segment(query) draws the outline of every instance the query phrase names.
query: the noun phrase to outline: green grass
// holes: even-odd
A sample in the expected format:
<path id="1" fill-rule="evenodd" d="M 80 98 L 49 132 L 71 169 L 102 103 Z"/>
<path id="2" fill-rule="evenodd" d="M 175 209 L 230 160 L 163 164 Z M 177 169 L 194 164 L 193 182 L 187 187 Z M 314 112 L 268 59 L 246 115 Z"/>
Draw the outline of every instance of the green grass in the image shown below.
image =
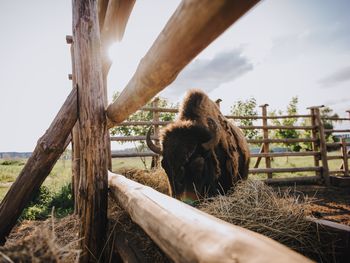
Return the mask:
<path id="1" fill-rule="evenodd" d="M 71 181 L 71 162 L 67 161 L 59 160 L 54 167 L 49 175 L 44 182 L 44 186 L 48 187 L 53 193 L 57 193 L 62 187 Z M 11 183 L 15 181 L 16 178 L 19 174 L 23 168 L 26 160 L 20 160 L 20 164 L 16 162 L 12 161 L 13 163 L 8 165 L 8 164 L 3 165 L 4 161 L 8 162 L 8 160 L 0 160 L 0 200 L 2 200 L 10 186 Z"/>
<path id="2" fill-rule="evenodd" d="M 112 165 L 113 171 L 115 171 L 124 168 L 130 168 L 145 169 L 145 167 L 143 163 L 139 157 L 135 157 L 133 158 L 123 158 L 113 159 L 112 161 Z M 148 168 L 150 168 L 151 164 L 151 157 L 145 157 L 147 169 Z"/>
<path id="3" fill-rule="evenodd" d="M 59 160 L 54 167 L 50 174 L 46 179 L 43 184 L 53 195 L 59 194 L 65 186 L 66 187 L 71 181 L 71 160 Z M 12 182 L 14 182 L 16 178 L 24 166 L 26 160 L 0 160 L 0 201 L 2 200 L 9 188 Z M 314 162 L 313 157 L 275 157 L 271 163 L 271 167 L 275 168 L 282 167 L 304 167 L 313 166 Z M 136 157 L 134 158 L 125 158 L 113 159 L 112 165 L 114 172 L 124 168 L 132 168 L 145 169 L 144 165 L 140 158 Z M 314 172 L 299 172 L 295 173 L 274 173 L 273 178 L 284 177 L 314 175 Z M 330 170 L 338 170 L 343 160 L 338 160 L 329 160 L 329 166 Z M 249 178 L 256 179 L 263 179 L 267 178 L 266 174 L 252 174 Z M 146 157 L 146 166 L 149 168 L 151 163 L 151 157 Z M 265 160 L 263 157 L 258 168 L 265 168 Z M 252 168 L 256 162 L 256 158 L 251 158 L 250 167 Z M 340 151 L 329 153 L 329 155 L 339 155 Z"/>

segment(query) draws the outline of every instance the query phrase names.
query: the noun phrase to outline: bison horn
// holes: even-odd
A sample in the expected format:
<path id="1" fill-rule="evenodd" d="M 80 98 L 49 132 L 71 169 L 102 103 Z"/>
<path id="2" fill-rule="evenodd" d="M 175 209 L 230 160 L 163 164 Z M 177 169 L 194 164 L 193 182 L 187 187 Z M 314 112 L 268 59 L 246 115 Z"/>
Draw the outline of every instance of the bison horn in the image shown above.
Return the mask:
<path id="1" fill-rule="evenodd" d="M 160 155 L 162 155 L 162 151 L 160 147 L 154 144 L 151 139 L 151 132 L 152 128 L 151 126 L 147 133 L 146 137 L 146 141 L 147 145 L 149 148 L 151 150 L 156 153 Z"/>
<path id="2" fill-rule="evenodd" d="M 212 138 L 208 141 L 202 144 L 202 147 L 206 150 L 212 149 L 219 141 L 219 131 L 218 133 L 219 128 L 216 121 L 215 120 L 211 118 L 207 118 L 208 128 L 211 134 L 212 134 Z"/>

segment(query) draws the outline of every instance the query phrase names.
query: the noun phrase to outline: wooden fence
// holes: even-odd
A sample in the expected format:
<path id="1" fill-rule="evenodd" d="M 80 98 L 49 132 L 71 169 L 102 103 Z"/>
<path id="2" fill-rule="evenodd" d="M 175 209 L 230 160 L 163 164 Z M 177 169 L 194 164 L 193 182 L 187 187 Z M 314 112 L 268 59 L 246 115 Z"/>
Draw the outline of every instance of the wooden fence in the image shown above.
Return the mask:
<path id="1" fill-rule="evenodd" d="M 107 239 L 108 149 L 108 128 L 123 121 L 173 81 L 181 70 L 215 39 L 256 4 L 258 0 L 221 1 L 203 0 L 190 0 L 182 1 L 150 49 L 141 61 L 135 73 L 118 98 L 104 111 L 107 105 L 107 76 L 111 63 L 108 59 L 107 48 L 110 43 L 122 36 L 127 21 L 135 1 L 129 0 L 106 0 L 94 1 L 72 0 L 73 22 L 72 26 L 73 36 L 67 40 L 72 46 L 72 77 L 73 89 L 47 131 L 40 139 L 32 155 L 0 204 L 0 244 L 4 243 L 8 235 L 18 219 L 25 206 L 43 182 L 70 141 L 74 140 L 74 161 L 73 178 L 79 178 L 78 188 L 74 188 L 74 196 L 77 200 L 76 213 L 80 220 L 79 235 L 81 253 L 80 262 L 106 262 L 105 247 Z M 235 226 L 229 226 L 221 221 L 187 206 L 180 202 L 118 175 L 109 175 L 109 186 L 114 198 L 127 210 L 130 215 L 162 248 L 175 262 L 257 262 L 305 262 L 309 260 L 271 239 Z M 318 157 L 314 162 L 322 160 L 322 167 L 317 170 L 325 179 L 329 173 L 325 166 L 327 162 L 326 144 L 318 108 L 314 108 L 314 124 L 308 128 L 318 134 L 317 140 L 313 141 Z M 271 153 L 264 151 L 260 157 L 266 160 L 272 157 Z M 141 123 L 161 126 L 165 124 L 155 119 L 153 123 Z M 276 128 L 266 123 L 260 129 L 268 130 Z M 273 143 L 264 137 L 264 146 Z M 260 126 L 251 126 L 244 129 L 254 129 Z M 268 169 L 260 172 L 273 172 Z M 349 166 L 344 164 L 344 171 Z"/>
<path id="2" fill-rule="evenodd" d="M 348 161 L 349 153 L 347 149 L 350 144 L 345 138 L 341 138 L 339 142 L 326 143 L 326 134 L 330 135 L 335 134 L 350 133 L 350 129 L 324 129 L 323 121 L 343 121 L 350 124 L 350 118 L 328 117 L 322 117 L 319 110 L 324 106 L 309 107 L 309 114 L 297 115 L 284 115 L 268 116 L 267 109 L 268 104 L 261 105 L 261 116 L 226 116 L 227 118 L 238 121 L 246 119 L 258 121 L 261 121 L 261 125 L 243 126 L 238 126 L 244 130 L 256 130 L 261 131 L 262 139 L 249 139 L 247 140 L 250 145 L 261 145 L 259 153 L 252 152 L 251 157 L 256 159 L 253 167 L 248 171 L 252 174 L 267 173 L 267 182 L 283 182 L 291 179 L 273 179 L 273 173 L 313 172 L 315 176 L 307 176 L 294 178 L 298 181 L 316 182 L 322 179 L 327 185 L 329 182 L 329 175 L 336 175 L 349 176 L 349 170 Z M 118 126 L 135 126 L 139 125 L 146 126 L 154 126 L 155 133 L 151 138 L 157 142 L 159 141 L 158 136 L 160 126 L 164 126 L 172 122 L 169 121 L 159 121 L 159 113 L 163 112 L 176 114 L 179 109 L 171 108 L 164 108 L 158 107 L 158 97 L 152 103 L 152 107 L 144 107 L 139 110 L 152 112 L 153 120 L 147 121 L 125 121 L 118 124 Z M 271 164 L 271 159 L 281 157 L 313 157 L 313 165 L 302 167 L 282 167 L 274 168 Z M 289 138 L 281 139 L 271 138 L 269 131 L 277 129 L 286 130 L 298 130 L 311 131 L 310 136 L 301 138 Z M 307 151 L 293 152 L 289 151 L 283 152 L 273 152 L 273 145 L 280 144 L 288 145 L 296 143 L 309 143 L 313 146 L 311 151 Z M 275 125 L 270 125 L 268 120 L 277 119 L 287 119 L 289 118 L 304 119 L 309 120 L 303 123 L 310 123 L 310 125 L 291 126 Z M 113 153 L 112 158 L 137 157 L 154 157 L 158 155 L 150 151 L 145 152 Z M 113 136 L 110 141 L 124 142 L 129 141 L 142 141 L 146 139 L 146 136 Z M 329 165 L 330 161 L 342 159 L 342 163 L 338 170 L 330 170 Z M 329 155 L 327 148 L 340 148 L 340 153 L 336 155 Z M 265 168 L 259 168 L 262 158 L 265 162 Z"/>

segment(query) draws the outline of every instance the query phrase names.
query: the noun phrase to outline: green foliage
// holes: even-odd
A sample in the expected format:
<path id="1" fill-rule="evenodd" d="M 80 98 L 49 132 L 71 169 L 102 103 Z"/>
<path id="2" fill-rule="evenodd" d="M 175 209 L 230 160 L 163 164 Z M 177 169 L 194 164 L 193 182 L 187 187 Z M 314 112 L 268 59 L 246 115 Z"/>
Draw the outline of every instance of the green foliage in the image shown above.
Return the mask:
<path id="1" fill-rule="evenodd" d="M 149 126 L 144 125 L 142 126 L 138 125 L 136 126 L 121 126 L 115 127 L 110 130 L 111 135 L 116 136 L 114 135 L 125 136 L 146 136 Z M 133 114 L 129 116 L 128 121 L 153 121 L 153 113 L 150 111 L 138 111 Z M 174 113 L 163 112 L 159 114 L 159 121 L 172 121 L 176 118 Z M 175 108 L 179 105 L 174 105 L 168 102 L 167 99 L 159 98 L 158 103 L 158 107 L 163 108 Z M 137 143 L 134 142 L 135 148 L 138 152 L 144 152 L 147 148 L 145 141 L 140 141 Z M 146 161 L 144 157 L 139 157 L 143 163 L 145 168 L 147 169 Z M 118 92 L 113 95 L 113 101 L 121 94 Z M 152 107 L 152 100 L 145 105 L 145 107 Z M 119 142 L 120 144 L 125 143 L 123 142 Z"/>
<path id="2" fill-rule="evenodd" d="M 230 113 L 235 116 L 258 116 L 256 108 L 257 104 L 255 98 L 252 97 L 244 101 L 243 100 L 239 100 L 235 101 L 233 105 L 232 104 L 231 109 Z M 253 139 L 257 138 L 258 134 L 258 130 L 243 130 L 243 132 L 248 139 Z M 252 126 L 253 124 L 253 119 L 241 119 L 236 121 L 238 125 L 247 126 Z"/>
<path id="3" fill-rule="evenodd" d="M 9 166 L 17 165 L 18 166 L 23 166 L 25 163 L 21 160 L 2 160 L 4 161 L 0 162 L 0 165 Z"/>
<path id="4" fill-rule="evenodd" d="M 273 131 L 273 137 L 276 138 L 284 139 L 291 138 L 299 138 L 300 136 L 300 132 L 296 130 L 277 129 Z M 296 118 L 286 118 L 284 119 L 272 119 L 271 121 L 274 125 L 281 126 L 293 126 L 297 124 L 298 119 Z M 298 97 L 297 96 L 293 97 L 289 103 L 285 112 L 286 115 L 297 115 L 298 113 L 297 105 L 298 103 Z M 289 144 L 292 151 L 300 151 L 302 146 L 298 143 Z M 283 111 L 279 110 L 277 114 L 276 111 L 272 111 L 269 115 L 272 116 L 283 115 Z"/>
<path id="5" fill-rule="evenodd" d="M 46 186 L 42 186 L 39 190 L 34 196 L 32 200 L 29 204 L 24 210 L 19 220 L 43 220 L 49 217 L 54 206 L 55 208 L 55 217 L 63 217 L 73 212 L 74 206 L 73 200 L 71 192 L 71 185 L 70 183 L 63 186 L 60 191 L 56 193 L 52 191 Z"/>
<path id="6" fill-rule="evenodd" d="M 142 136 L 146 135 L 149 128 L 148 126 L 133 126 L 129 127 L 123 126 L 119 126 L 121 127 L 116 127 L 110 130 L 111 134 L 111 135 L 132 136 Z M 149 121 L 153 120 L 153 113 L 150 111 L 138 111 L 133 114 L 129 116 L 128 121 Z M 162 121 L 172 121 L 175 119 L 175 115 L 176 114 L 172 113 L 163 112 L 159 114 L 159 120 Z M 168 100 L 163 98 L 159 98 L 158 105 L 158 107 L 163 108 L 175 108 L 176 105 L 171 104 L 167 101 Z M 150 101 L 144 106 L 148 107 L 152 107 L 152 101 Z M 118 92 L 114 94 L 113 98 L 114 100 L 118 97 L 120 93 Z M 124 142 L 119 142 L 122 143 Z"/>

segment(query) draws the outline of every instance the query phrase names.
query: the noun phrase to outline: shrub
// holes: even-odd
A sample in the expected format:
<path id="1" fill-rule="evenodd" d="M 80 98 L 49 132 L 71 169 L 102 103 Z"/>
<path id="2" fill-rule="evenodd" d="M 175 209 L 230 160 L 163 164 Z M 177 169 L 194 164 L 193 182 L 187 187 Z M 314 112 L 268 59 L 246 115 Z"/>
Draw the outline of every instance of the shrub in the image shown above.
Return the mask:
<path id="1" fill-rule="evenodd" d="M 73 212 L 73 206 L 74 208 L 73 200 L 71 192 L 71 185 L 72 184 L 68 183 L 61 188 L 57 193 L 52 192 L 48 187 L 42 186 L 39 190 L 34 196 L 32 200 L 29 204 L 24 210 L 19 220 L 43 220 L 49 217 L 54 206 L 55 208 L 55 216 L 60 218 L 65 216 Z"/>
<path id="2" fill-rule="evenodd" d="M 0 165 L 7 165 L 9 166 L 14 165 L 21 166 L 25 164 L 23 161 L 19 160 L 5 160 L 1 162 Z"/>

